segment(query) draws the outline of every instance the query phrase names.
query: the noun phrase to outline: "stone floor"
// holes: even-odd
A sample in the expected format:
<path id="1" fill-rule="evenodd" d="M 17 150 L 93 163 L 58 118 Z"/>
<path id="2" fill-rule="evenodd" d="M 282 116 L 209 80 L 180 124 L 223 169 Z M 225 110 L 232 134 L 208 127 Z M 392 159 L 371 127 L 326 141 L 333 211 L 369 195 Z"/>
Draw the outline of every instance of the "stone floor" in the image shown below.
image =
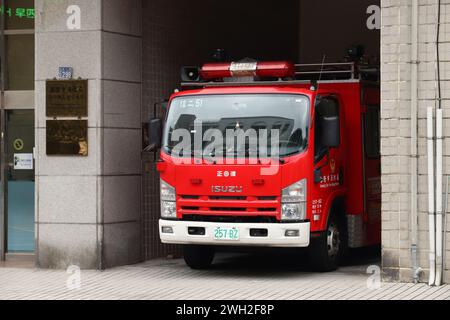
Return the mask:
<path id="1" fill-rule="evenodd" d="M 151 261 L 136 265 L 116 268 L 105 271 L 80 271 L 79 277 L 76 268 L 70 272 L 58 270 L 44 270 L 12 267 L 7 265 L 0 269 L 0 299 L 145 299 L 162 300 L 166 299 L 189 300 L 225 299 L 229 300 L 250 299 L 273 300 L 307 300 L 338 299 L 342 300 L 355 299 L 363 300 L 390 299 L 450 299 L 450 286 L 430 287 L 424 284 L 412 284 L 382 283 L 380 289 L 377 274 L 368 274 L 366 269 L 379 270 L 379 255 L 370 253 L 362 253 L 335 272 L 329 273 L 313 273 L 299 255 L 264 252 L 260 253 L 219 254 L 211 270 L 197 271 L 188 269 L 182 260 L 170 260 L 164 259 Z"/>

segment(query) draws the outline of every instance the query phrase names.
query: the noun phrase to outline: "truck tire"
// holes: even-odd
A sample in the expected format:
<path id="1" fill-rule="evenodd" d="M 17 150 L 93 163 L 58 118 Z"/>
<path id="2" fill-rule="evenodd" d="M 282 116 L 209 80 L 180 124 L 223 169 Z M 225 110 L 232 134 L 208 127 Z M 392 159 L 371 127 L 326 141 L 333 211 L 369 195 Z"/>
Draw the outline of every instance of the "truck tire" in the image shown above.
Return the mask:
<path id="1" fill-rule="evenodd" d="M 184 245 L 183 251 L 184 259 L 186 263 L 191 269 L 198 270 L 206 269 L 210 267 L 213 261 L 215 253 L 214 247 L 210 246 L 188 245 Z"/>
<path id="2" fill-rule="evenodd" d="M 312 239 L 310 250 L 310 260 L 315 271 L 322 272 L 328 272 L 335 271 L 338 267 L 344 256 L 347 250 L 347 233 L 344 221 L 344 219 L 339 217 L 337 214 L 332 214 L 328 222 L 327 231 L 323 233 L 320 237 Z"/>

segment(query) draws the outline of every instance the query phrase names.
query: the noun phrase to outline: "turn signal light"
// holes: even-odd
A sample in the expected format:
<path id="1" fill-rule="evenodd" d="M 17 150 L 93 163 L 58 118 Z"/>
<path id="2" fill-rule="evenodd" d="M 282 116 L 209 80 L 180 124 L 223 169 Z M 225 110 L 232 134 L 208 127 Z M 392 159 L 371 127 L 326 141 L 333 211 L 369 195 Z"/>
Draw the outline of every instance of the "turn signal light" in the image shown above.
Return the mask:
<path id="1" fill-rule="evenodd" d="M 299 237 L 300 235 L 300 231 L 298 230 L 286 230 L 285 235 L 287 237 Z"/>
<path id="2" fill-rule="evenodd" d="M 167 234 L 173 234 L 174 232 L 173 233 L 173 228 L 171 227 L 162 227 L 162 233 Z"/>

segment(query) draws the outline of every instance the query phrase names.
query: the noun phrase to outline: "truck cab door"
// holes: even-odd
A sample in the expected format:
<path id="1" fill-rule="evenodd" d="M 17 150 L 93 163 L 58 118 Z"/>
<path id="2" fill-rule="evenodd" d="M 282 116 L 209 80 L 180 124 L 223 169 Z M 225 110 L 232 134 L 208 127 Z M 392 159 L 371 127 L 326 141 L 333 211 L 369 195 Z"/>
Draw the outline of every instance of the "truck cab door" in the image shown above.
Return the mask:
<path id="1" fill-rule="evenodd" d="M 344 183 L 344 155 L 342 151 L 343 145 L 343 127 L 342 123 L 343 115 L 340 100 L 336 95 L 322 96 L 316 104 L 315 111 L 314 125 L 315 129 L 314 151 L 315 163 L 315 171 L 314 176 L 315 190 L 312 203 L 312 217 L 313 223 L 320 223 L 316 227 L 322 230 L 326 228 L 327 219 L 326 218 L 336 195 L 341 191 Z"/>

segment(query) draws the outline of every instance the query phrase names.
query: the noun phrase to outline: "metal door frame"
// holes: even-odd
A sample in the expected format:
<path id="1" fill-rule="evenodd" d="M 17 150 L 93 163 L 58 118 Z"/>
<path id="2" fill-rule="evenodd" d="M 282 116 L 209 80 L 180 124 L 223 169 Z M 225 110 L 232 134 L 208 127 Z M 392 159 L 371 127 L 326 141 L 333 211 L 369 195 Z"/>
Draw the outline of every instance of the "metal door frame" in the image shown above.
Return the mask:
<path id="1" fill-rule="evenodd" d="M 7 201 L 8 197 L 7 178 L 8 163 L 7 162 L 7 144 L 6 140 L 7 136 L 6 128 L 7 124 L 7 114 L 8 106 L 6 106 L 5 98 L 7 66 L 6 59 L 6 50 L 5 46 L 6 40 L 6 36 L 12 35 L 35 34 L 35 29 L 20 29 L 6 30 L 6 23 L 5 14 L 0 14 L 0 94 L 0 261 L 5 261 L 7 253 Z M 7 0 L 0 0 L 0 6 L 5 8 Z M 29 108 L 35 110 L 35 106 L 34 105 Z"/>
<path id="2" fill-rule="evenodd" d="M 6 201 L 7 197 L 7 188 L 5 166 L 6 152 L 5 135 L 6 123 L 5 118 L 6 114 L 5 107 L 5 92 L 6 69 L 5 31 L 5 15 L 1 13 L 0 18 L 0 58 L 1 62 L 0 79 L 0 95 L 1 93 L 0 102 L 0 171 L 0 261 L 4 261 L 6 256 L 6 209 L 7 205 Z M 5 9 L 5 0 L 1 0 L 0 5 Z"/>

